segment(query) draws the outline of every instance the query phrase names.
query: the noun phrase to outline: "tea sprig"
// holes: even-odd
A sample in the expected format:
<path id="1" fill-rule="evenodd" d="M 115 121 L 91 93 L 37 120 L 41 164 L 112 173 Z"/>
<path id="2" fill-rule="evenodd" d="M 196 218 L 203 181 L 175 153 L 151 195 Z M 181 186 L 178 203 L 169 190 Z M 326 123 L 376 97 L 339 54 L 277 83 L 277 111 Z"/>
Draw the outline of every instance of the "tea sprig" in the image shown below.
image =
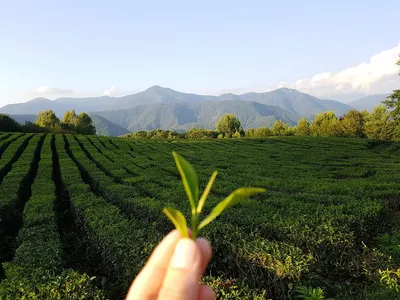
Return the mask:
<path id="1" fill-rule="evenodd" d="M 192 233 L 191 237 L 194 241 L 198 235 L 200 230 L 210 223 L 226 209 L 256 194 L 265 192 L 265 189 L 261 188 L 239 188 L 234 191 L 227 197 L 215 206 L 208 216 L 201 220 L 200 217 L 203 207 L 218 173 L 217 170 L 213 172 L 203 193 L 199 200 L 199 186 L 197 174 L 191 164 L 181 156 L 175 152 L 172 153 L 178 170 L 181 176 L 182 182 L 188 198 L 191 208 L 192 219 L 191 220 L 191 227 Z M 179 231 L 182 237 L 188 238 L 187 225 L 186 219 L 181 211 L 171 208 L 164 208 L 163 211 L 168 217 Z"/>

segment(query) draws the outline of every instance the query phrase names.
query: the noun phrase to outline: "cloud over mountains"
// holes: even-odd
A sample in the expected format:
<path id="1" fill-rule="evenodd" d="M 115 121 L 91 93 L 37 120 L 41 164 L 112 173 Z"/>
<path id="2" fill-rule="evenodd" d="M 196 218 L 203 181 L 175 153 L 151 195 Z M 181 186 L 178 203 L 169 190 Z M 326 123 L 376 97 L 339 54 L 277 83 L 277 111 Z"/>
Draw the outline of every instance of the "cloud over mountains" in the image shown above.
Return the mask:
<path id="1" fill-rule="evenodd" d="M 397 76 L 399 72 L 399 68 L 396 64 L 400 54 L 400 42 L 396 47 L 383 51 L 371 57 L 367 62 L 363 62 L 359 64 L 336 73 L 325 72 L 317 74 L 310 78 L 306 78 L 300 79 L 293 83 L 282 82 L 268 86 L 267 90 L 273 90 L 277 88 L 284 87 L 292 88 L 307 93 L 321 97 L 326 97 L 333 94 L 339 94 L 362 93 L 368 94 L 373 93 L 385 93 L 400 86 L 400 76 Z"/>

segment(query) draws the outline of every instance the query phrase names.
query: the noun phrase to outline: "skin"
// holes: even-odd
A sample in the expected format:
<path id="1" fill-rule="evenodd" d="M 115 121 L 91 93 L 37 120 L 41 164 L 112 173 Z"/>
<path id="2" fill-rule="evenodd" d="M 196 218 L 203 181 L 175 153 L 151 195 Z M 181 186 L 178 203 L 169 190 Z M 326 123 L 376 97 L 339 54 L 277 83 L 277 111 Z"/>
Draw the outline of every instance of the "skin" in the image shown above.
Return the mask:
<path id="1" fill-rule="evenodd" d="M 204 272 L 211 258 L 212 254 L 210 243 L 203 238 L 199 238 L 195 241 L 186 238 L 182 238 L 177 230 L 174 230 L 165 237 L 153 252 L 145 266 L 132 283 L 126 299 L 129 300 L 134 300 L 138 299 L 143 300 L 211 300 L 215 299 L 215 292 L 208 286 L 200 285 L 199 281 L 201 276 Z"/>

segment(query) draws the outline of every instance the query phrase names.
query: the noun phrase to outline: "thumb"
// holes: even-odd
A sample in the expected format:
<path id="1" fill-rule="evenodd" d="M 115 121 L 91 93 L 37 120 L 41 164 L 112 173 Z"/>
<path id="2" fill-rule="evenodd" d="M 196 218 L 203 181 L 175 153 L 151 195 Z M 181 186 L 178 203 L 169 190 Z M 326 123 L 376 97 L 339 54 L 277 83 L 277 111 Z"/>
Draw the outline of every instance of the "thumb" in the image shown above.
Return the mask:
<path id="1" fill-rule="evenodd" d="M 162 287 L 159 293 L 158 300 L 164 300 L 170 299 L 179 300 L 197 300 L 200 287 L 199 282 L 201 270 L 201 254 L 196 244 L 193 240 L 185 238 L 180 240 L 177 244 L 169 265 L 166 276 L 164 279 Z"/>

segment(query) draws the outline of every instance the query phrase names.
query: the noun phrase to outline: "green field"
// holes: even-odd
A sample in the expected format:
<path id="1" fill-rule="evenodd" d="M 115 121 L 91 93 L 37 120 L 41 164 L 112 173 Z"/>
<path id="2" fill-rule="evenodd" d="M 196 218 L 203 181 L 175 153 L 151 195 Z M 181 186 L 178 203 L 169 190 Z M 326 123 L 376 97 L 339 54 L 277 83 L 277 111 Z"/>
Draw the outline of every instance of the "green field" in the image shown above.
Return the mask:
<path id="1" fill-rule="evenodd" d="M 399 284 L 400 276 L 388 272 L 390 281 L 384 280 L 378 270 L 398 270 L 400 262 L 400 144 L 359 139 L 296 137 L 286 137 L 263 139 L 153 141 L 87 136 L 2 133 L 0 137 L 0 261 L 4 265 L 0 272 L 0 299 L 16 299 L 24 295 L 45 299 L 76 295 L 82 298 L 121 298 L 155 246 L 174 227 L 162 212 L 164 206 L 179 208 L 189 215 L 187 199 L 171 154 L 175 150 L 192 163 L 199 175 L 202 188 L 214 170 L 220 171 L 205 208 L 206 212 L 237 187 L 248 186 L 265 187 L 267 192 L 228 210 L 202 232 L 213 244 L 214 256 L 203 280 L 216 288 L 220 299 L 295 299 L 299 296 L 298 287 L 323 288 L 326 298 L 343 299 L 400 299 L 394 283 Z"/>

